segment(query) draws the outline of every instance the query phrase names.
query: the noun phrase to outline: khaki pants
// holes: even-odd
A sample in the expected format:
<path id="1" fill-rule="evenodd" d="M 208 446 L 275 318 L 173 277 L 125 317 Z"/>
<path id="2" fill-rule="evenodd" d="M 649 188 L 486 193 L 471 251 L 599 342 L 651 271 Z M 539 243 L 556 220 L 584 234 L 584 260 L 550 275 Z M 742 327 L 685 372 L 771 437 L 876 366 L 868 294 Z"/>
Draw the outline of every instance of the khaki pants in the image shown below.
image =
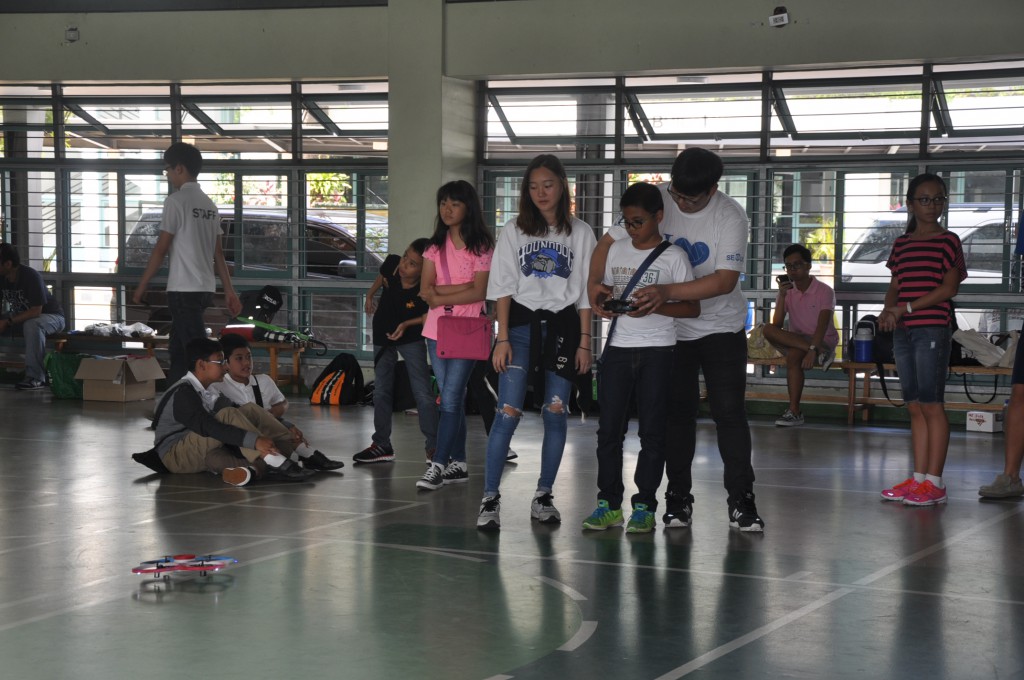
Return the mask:
<path id="1" fill-rule="evenodd" d="M 215 439 L 189 432 L 184 438 L 175 443 L 162 460 L 165 466 L 173 473 L 193 473 L 205 471 L 220 474 L 225 468 L 249 465 L 255 468 L 259 478 L 267 470 L 260 453 L 254 449 L 227 446 Z M 271 438 L 283 455 L 288 456 L 294 451 L 293 436 L 289 430 L 263 408 L 253 403 L 237 407 L 224 408 L 214 415 L 218 421 Z M 238 451 L 243 457 L 239 458 Z"/>

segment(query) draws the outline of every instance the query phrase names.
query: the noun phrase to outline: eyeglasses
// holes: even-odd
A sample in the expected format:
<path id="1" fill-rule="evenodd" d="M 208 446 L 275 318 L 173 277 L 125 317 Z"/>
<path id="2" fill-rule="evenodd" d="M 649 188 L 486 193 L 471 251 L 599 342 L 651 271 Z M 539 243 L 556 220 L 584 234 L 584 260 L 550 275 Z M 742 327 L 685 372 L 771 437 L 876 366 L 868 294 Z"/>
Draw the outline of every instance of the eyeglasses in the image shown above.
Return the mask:
<path id="1" fill-rule="evenodd" d="M 214 364 L 222 366 L 227 363 L 227 360 L 210 360 L 208 359 L 204 361 L 207 363 Z"/>
<path id="2" fill-rule="evenodd" d="M 681 203 L 691 207 L 694 207 L 700 204 L 706 196 L 707 192 L 702 193 L 696 197 L 687 197 L 675 191 L 670 187 L 667 191 L 672 199 L 676 201 L 677 204 Z"/>
<path id="3" fill-rule="evenodd" d="M 931 205 L 933 203 L 936 205 L 942 205 L 946 203 L 948 199 L 948 196 L 936 196 L 934 197 L 926 196 L 911 198 L 912 201 L 917 201 L 920 205 L 925 206 Z"/>
<path id="4" fill-rule="evenodd" d="M 645 223 L 653 218 L 653 215 L 646 218 L 631 220 L 627 220 L 624 216 L 619 218 L 615 224 L 617 226 L 623 227 L 627 229 L 634 229 L 634 230 L 642 228 Z"/>
<path id="5" fill-rule="evenodd" d="M 793 263 L 784 263 L 784 268 L 789 271 L 798 270 L 804 268 L 808 266 L 808 264 L 804 262 L 795 262 Z"/>

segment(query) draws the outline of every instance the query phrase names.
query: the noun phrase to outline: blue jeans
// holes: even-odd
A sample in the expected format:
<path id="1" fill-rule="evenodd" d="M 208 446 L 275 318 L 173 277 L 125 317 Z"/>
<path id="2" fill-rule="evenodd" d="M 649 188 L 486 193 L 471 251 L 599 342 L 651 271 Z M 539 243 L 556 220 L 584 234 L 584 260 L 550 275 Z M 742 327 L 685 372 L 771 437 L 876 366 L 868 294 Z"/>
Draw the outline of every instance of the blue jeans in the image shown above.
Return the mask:
<path id="1" fill-rule="evenodd" d="M 666 457 L 668 511 L 673 513 L 672 498 L 681 499 L 691 494 L 692 484 L 691 468 L 696 448 L 696 428 L 700 402 L 700 373 L 703 372 L 712 417 L 716 426 L 718 449 L 724 464 L 724 485 L 730 498 L 752 490 L 755 478 L 751 462 L 752 441 L 745 408 L 746 366 L 747 359 L 745 334 L 742 330 L 735 333 L 716 333 L 694 340 L 676 342 L 672 381 L 669 398 L 671 417 L 669 421 L 668 437 L 670 444 Z"/>
<path id="2" fill-rule="evenodd" d="M 653 513 L 658 507 L 657 490 L 662 480 L 665 461 L 667 425 L 670 411 L 667 396 L 670 389 L 674 346 L 627 348 L 610 346 L 602 353 L 599 371 L 598 401 L 600 406 L 597 455 L 598 459 L 598 499 L 607 501 L 612 509 L 620 509 L 624 490 L 622 473 L 624 436 L 628 425 L 631 396 L 636 396 L 639 425 L 638 430 L 641 445 L 634 477 L 638 493 L 632 496 L 632 506 L 644 502 Z"/>
<path id="3" fill-rule="evenodd" d="M 206 337 L 206 328 L 203 317 L 204 312 L 212 303 L 213 294 L 208 292 L 177 292 L 167 291 L 167 297 L 169 311 L 171 315 L 171 328 L 169 338 L 170 367 L 167 377 L 167 386 L 172 385 L 184 376 L 192 367 L 187 365 L 186 354 L 186 347 L 191 340 Z"/>
<path id="4" fill-rule="evenodd" d="M 496 414 L 488 438 L 485 471 L 484 496 L 498 495 L 501 476 L 512 437 L 521 419 L 528 383 L 530 364 L 530 325 L 511 327 L 508 332 L 512 355 L 506 371 L 499 375 L 498 396 Z M 544 380 L 545 390 L 542 414 L 544 433 L 541 451 L 541 469 L 537 489 L 548 493 L 552 491 L 566 443 L 568 408 L 572 383 L 554 372 L 546 371 Z M 548 406 L 561 402 L 562 412 L 552 411 Z M 518 415 L 510 415 L 504 411 L 505 405 L 518 411 Z M 542 324 L 542 339 L 547 334 L 546 324 Z"/>
<path id="5" fill-rule="evenodd" d="M 425 438 L 425 450 L 436 449 L 438 417 L 436 405 L 431 386 L 430 369 L 427 362 L 426 347 L 422 341 L 389 346 L 382 351 L 378 345 L 374 347 L 374 357 L 379 356 L 374 368 L 374 387 L 373 394 L 375 430 L 371 441 L 391 449 L 391 440 L 395 378 L 395 368 L 399 355 L 404 360 L 417 409 L 420 429 Z"/>
<path id="6" fill-rule="evenodd" d="M 906 327 L 898 326 L 893 333 L 893 351 L 904 402 L 916 402 L 924 404 L 944 403 L 944 393 L 951 349 L 951 329 L 947 326 Z"/>
<path id="7" fill-rule="evenodd" d="M 431 362 L 440 392 L 440 405 L 437 430 L 437 447 L 432 461 L 444 465 L 452 461 L 466 462 L 466 431 L 465 402 L 466 388 L 476 360 L 464 359 L 445 359 L 437 356 L 437 340 L 427 339 L 427 346 L 431 358 Z"/>
<path id="8" fill-rule="evenodd" d="M 64 317 L 58 314 L 40 314 L 39 316 L 28 320 L 20 324 L 25 343 L 25 372 L 26 378 L 44 382 L 48 381 L 44 365 L 46 336 L 60 332 L 65 326 Z"/>

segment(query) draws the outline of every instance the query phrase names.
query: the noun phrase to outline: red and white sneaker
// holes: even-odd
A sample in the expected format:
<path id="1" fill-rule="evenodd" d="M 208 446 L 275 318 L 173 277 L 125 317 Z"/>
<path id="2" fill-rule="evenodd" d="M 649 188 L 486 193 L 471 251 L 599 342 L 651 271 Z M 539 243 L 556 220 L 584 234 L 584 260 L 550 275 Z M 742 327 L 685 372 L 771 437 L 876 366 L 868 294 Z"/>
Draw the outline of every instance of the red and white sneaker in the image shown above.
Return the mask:
<path id="1" fill-rule="evenodd" d="M 938 488 L 931 482 L 927 480 L 918 485 L 908 494 L 903 499 L 904 505 L 919 506 L 928 506 L 935 505 L 947 502 L 947 494 L 945 488 Z"/>
<path id="2" fill-rule="evenodd" d="M 904 499 L 918 484 L 912 476 L 902 482 L 882 491 L 881 496 L 884 500 L 891 501 L 902 502 Z"/>

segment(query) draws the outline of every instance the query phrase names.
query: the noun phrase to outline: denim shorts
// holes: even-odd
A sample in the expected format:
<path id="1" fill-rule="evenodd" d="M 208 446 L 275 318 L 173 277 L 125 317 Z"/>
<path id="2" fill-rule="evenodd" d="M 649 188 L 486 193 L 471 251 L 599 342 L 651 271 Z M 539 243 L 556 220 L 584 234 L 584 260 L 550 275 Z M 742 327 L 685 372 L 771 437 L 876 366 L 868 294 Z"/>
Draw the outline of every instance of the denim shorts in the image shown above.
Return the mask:
<path id="1" fill-rule="evenodd" d="M 904 327 L 900 326 L 895 329 L 893 337 L 895 361 L 904 401 L 926 404 L 935 403 L 944 403 L 944 393 L 949 367 L 949 358 L 951 347 L 951 331 L 948 326 Z"/>

